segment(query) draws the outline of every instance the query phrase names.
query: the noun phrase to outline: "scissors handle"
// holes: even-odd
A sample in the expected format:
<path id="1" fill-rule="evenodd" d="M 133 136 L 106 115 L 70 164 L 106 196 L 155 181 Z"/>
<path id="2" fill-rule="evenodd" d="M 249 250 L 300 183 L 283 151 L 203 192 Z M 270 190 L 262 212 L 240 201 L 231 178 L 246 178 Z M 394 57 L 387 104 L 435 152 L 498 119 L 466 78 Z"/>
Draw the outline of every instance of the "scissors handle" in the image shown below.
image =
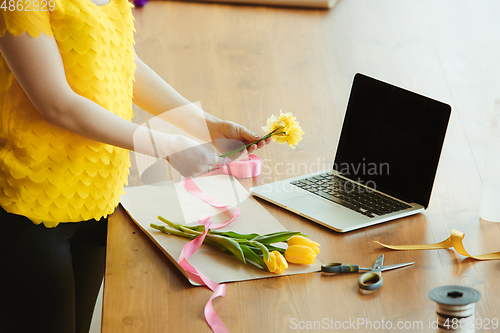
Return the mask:
<path id="1" fill-rule="evenodd" d="M 360 268 L 359 267 L 358 265 L 354 265 L 339 263 L 329 263 L 321 266 L 321 270 L 324 272 L 331 273 L 349 273 L 358 272 Z"/>
<path id="2" fill-rule="evenodd" d="M 376 290 L 380 288 L 383 284 L 383 279 L 380 271 L 375 271 L 377 272 L 368 272 L 361 275 L 358 281 L 358 284 L 359 288 L 366 290 Z"/>

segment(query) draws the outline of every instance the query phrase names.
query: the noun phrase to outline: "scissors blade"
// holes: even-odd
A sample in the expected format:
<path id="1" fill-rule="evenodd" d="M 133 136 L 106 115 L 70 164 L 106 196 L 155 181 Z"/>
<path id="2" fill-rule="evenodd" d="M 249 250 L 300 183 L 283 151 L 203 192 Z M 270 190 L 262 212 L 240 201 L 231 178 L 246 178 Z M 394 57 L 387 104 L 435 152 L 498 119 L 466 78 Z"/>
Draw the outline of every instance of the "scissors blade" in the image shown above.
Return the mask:
<path id="1" fill-rule="evenodd" d="M 381 271 L 385 271 L 403 267 L 415 264 L 415 262 L 406 262 L 408 263 L 392 264 L 394 265 L 383 266 L 381 267 Z M 373 269 L 374 268 L 360 267 L 359 268 L 359 272 L 368 271 L 372 271 Z"/>
<path id="2" fill-rule="evenodd" d="M 408 262 L 406 263 L 395 264 L 393 265 L 383 266 L 381 269 L 381 271 L 385 271 L 390 270 L 407 266 L 415 264 L 415 262 Z"/>
<path id="3" fill-rule="evenodd" d="M 384 256 L 382 253 L 377 259 L 373 267 L 372 272 L 379 272 L 381 271 L 383 264 Z"/>

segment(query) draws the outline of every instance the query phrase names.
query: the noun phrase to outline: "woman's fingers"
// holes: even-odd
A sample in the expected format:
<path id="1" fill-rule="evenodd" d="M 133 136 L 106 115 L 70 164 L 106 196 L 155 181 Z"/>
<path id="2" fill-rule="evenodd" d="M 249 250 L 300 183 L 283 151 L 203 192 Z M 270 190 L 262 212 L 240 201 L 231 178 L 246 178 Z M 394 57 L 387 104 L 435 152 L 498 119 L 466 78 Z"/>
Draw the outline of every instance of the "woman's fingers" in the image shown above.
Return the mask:
<path id="1" fill-rule="evenodd" d="M 207 173 L 221 167 L 225 164 L 226 160 L 218 156 L 212 151 L 206 148 L 202 145 L 194 142 L 192 142 L 192 146 L 169 156 L 168 161 L 183 177 L 192 177 Z"/>
<path id="2" fill-rule="evenodd" d="M 226 165 L 226 160 L 223 158 L 221 158 L 214 154 L 215 158 L 216 158 L 215 163 L 215 167 L 214 165 L 210 165 L 214 168 L 220 167 L 224 165 L 225 163 Z"/>
<path id="3" fill-rule="evenodd" d="M 236 139 L 248 142 L 252 142 L 257 140 L 261 137 L 255 133 L 250 132 L 246 127 L 233 123 L 231 124 L 236 127 L 234 133 L 238 133 L 238 137 L 233 138 Z"/>

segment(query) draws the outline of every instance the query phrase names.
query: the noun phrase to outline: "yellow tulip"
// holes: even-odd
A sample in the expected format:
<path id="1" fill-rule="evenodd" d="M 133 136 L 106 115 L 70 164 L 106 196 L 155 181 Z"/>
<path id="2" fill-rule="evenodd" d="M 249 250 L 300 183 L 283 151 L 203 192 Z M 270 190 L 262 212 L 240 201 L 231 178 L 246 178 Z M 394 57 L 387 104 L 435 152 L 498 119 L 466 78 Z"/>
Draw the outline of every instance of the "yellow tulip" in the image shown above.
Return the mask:
<path id="1" fill-rule="evenodd" d="M 277 263 L 275 255 L 272 251 L 270 254 L 269 252 L 269 261 L 265 261 L 267 260 L 264 258 L 263 258 L 269 271 L 272 273 L 277 269 Z"/>
<path id="2" fill-rule="evenodd" d="M 288 268 L 288 264 L 286 260 L 283 256 L 279 251 L 272 251 L 276 259 L 276 270 L 272 273 L 279 274 L 283 273 L 284 270 Z"/>
<path id="3" fill-rule="evenodd" d="M 309 247 L 317 254 L 321 253 L 319 248 L 320 244 L 302 236 L 295 235 L 295 236 L 290 237 L 287 242 L 288 246 L 295 245 L 303 245 Z"/>
<path id="4" fill-rule="evenodd" d="M 292 263 L 299 264 L 310 264 L 314 263 L 316 256 L 315 251 L 309 247 L 304 245 L 290 245 L 285 252 L 285 257 L 287 261 Z"/>
<path id="5" fill-rule="evenodd" d="M 286 260 L 283 256 L 279 251 L 273 251 L 269 253 L 269 261 L 264 260 L 268 269 L 271 273 L 277 274 L 281 274 L 284 270 L 288 268 L 288 264 Z"/>

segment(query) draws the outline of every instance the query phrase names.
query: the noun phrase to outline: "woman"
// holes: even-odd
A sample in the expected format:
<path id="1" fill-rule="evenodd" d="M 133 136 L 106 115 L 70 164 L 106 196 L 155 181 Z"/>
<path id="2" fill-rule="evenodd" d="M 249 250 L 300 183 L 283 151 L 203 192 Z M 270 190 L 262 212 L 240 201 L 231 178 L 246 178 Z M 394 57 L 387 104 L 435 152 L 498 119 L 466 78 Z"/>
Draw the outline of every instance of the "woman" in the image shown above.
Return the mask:
<path id="1" fill-rule="evenodd" d="M 0 323 L 2 332 L 88 332 L 95 302 L 104 271 L 104 264 L 107 216 L 115 210 L 126 181 L 129 167 L 128 150 L 166 159 L 184 176 L 195 176 L 215 168 L 225 161 L 187 137 L 147 130 L 132 123 L 132 102 L 154 115 L 160 115 L 166 120 L 202 140 L 216 142 L 219 150 L 224 143 L 238 141 L 248 143 L 261 138 L 233 122 L 220 120 L 202 111 L 182 97 L 138 58 L 133 51 L 133 21 L 130 5 L 126 0 L 52 0 L 48 2 L 33 1 L 11 1 L 0 9 L 0 110 L 1 114 L 0 147 L 0 206 L 0 258 L 2 294 L 0 298 Z M 267 144 L 268 140 L 248 148 L 250 152 Z M 184 105 L 182 114 L 166 112 Z"/>

